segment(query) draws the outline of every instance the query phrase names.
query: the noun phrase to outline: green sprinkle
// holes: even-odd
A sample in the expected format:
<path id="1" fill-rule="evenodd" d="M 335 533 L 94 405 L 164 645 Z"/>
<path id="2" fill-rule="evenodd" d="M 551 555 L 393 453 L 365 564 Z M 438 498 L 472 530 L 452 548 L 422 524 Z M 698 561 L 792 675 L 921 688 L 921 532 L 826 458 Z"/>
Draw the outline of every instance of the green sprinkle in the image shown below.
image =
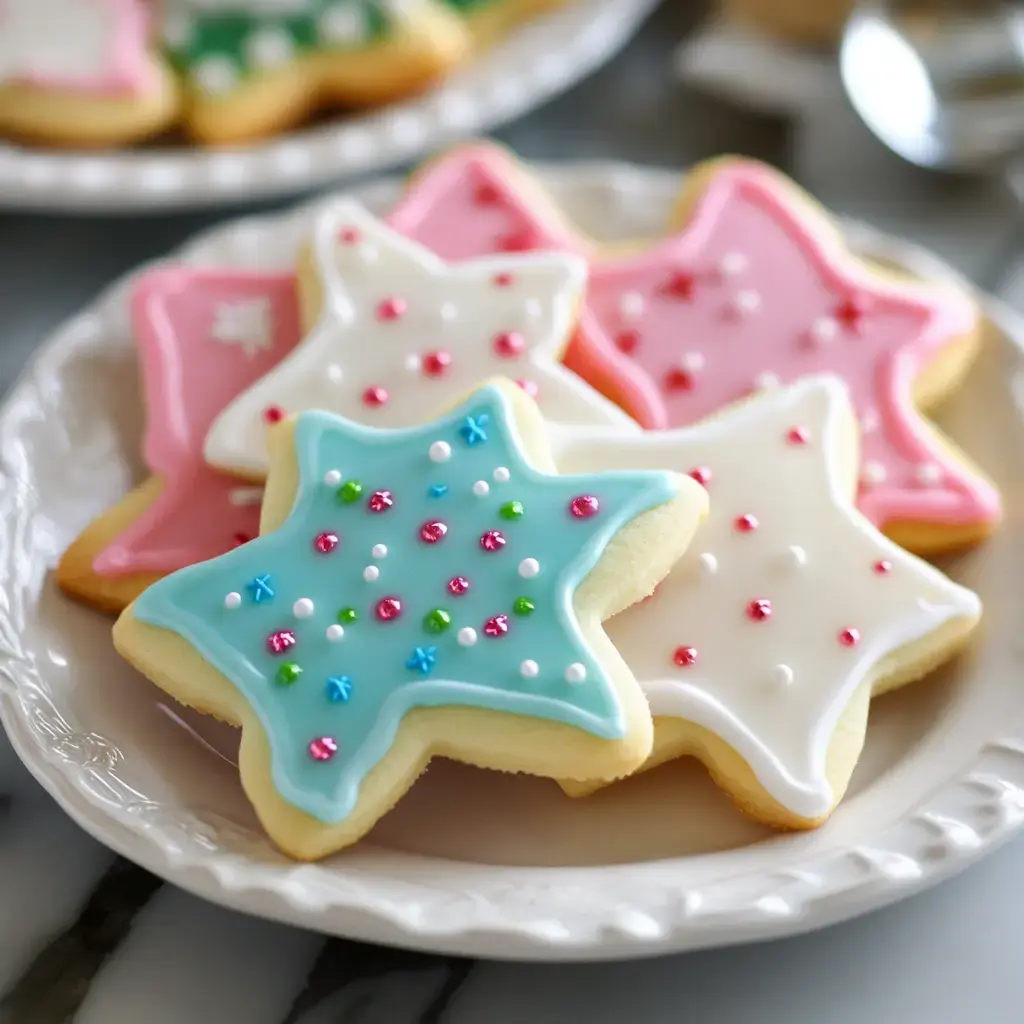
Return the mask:
<path id="1" fill-rule="evenodd" d="M 362 484 L 355 480 L 350 480 L 343 483 L 336 493 L 339 500 L 345 503 L 352 503 L 358 501 L 362 493 L 363 489 Z"/>
<path id="2" fill-rule="evenodd" d="M 524 509 L 523 505 L 520 501 L 515 500 L 506 502 L 499 507 L 499 515 L 506 520 L 515 520 L 521 518 L 524 514 Z"/>
<path id="3" fill-rule="evenodd" d="M 295 662 L 285 662 L 278 670 L 276 678 L 279 685 L 290 685 L 294 684 L 302 673 L 302 669 L 300 665 Z"/>
<path id="4" fill-rule="evenodd" d="M 339 623 L 345 624 L 349 624 L 356 621 L 358 617 L 358 614 L 355 608 L 350 607 L 346 607 L 339 610 L 337 617 Z"/>
<path id="5" fill-rule="evenodd" d="M 524 597 L 520 597 L 514 600 L 513 609 L 514 613 L 518 615 L 530 615 L 535 609 L 535 604 L 531 599 Z"/>
<path id="6" fill-rule="evenodd" d="M 440 608 L 434 608 L 424 617 L 423 624 L 425 630 L 431 633 L 440 633 L 448 629 L 451 624 L 451 618 L 450 614 L 447 610 Z"/>

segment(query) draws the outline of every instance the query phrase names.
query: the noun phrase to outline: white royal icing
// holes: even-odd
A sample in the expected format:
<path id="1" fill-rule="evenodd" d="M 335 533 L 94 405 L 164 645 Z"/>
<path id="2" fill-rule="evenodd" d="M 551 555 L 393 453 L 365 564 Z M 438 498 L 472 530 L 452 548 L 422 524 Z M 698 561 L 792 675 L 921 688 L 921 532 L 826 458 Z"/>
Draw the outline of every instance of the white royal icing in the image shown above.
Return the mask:
<path id="1" fill-rule="evenodd" d="M 405 427 L 435 418 L 485 380 L 498 376 L 535 383 L 538 403 L 547 417 L 561 422 L 616 425 L 626 429 L 639 429 L 623 412 L 562 365 L 557 357 L 574 325 L 586 280 L 585 262 L 571 255 L 543 253 L 496 257 L 451 265 L 379 222 L 355 202 L 340 199 L 321 215 L 314 230 L 313 255 L 323 294 L 319 321 L 300 345 L 259 382 L 234 400 L 216 419 L 206 439 L 205 458 L 214 465 L 258 473 L 266 470 L 264 409 L 275 405 L 290 414 L 313 408 L 337 412 L 356 422 L 383 427 Z M 513 333 L 518 355 L 501 355 L 494 339 Z M 376 386 L 389 394 L 384 404 L 367 405 L 363 393 Z M 431 357 L 440 353 L 451 359 L 439 373 L 430 374 Z M 541 304 L 543 314 L 537 318 L 528 311 L 530 302 Z M 409 370 L 413 355 L 419 359 L 419 371 Z M 375 258 L 365 260 L 367 246 Z"/>
<path id="2" fill-rule="evenodd" d="M 269 297 L 263 296 L 243 301 L 219 303 L 214 310 L 214 317 L 210 332 L 213 339 L 218 342 L 238 346 L 248 358 L 252 358 L 261 351 L 268 350 L 273 346 L 273 334 L 271 318 L 271 302 Z"/>
<path id="3" fill-rule="evenodd" d="M 604 623 L 607 633 L 643 686 L 654 715 L 683 718 L 711 730 L 742 755 L 769 794 L 795 814 L 810 819 L 829 813 L 835 801 L 826 776 L 826 755 L 838 718 L 864 678 L 881 659 L 957 618 L 975 618 L 981 613 L 978 597 L 886 539 L 852 507 L 848 484 L 838 477 L 841 415 L 849 400 L 839 379 L 816 377 L 770 393 L 694 427 L 632 436 L 597 428 L 550 426 L 555 462 L 563 473 L 652 468 L 688 471 L 700 465 L 710 468 L 710 514 L 690 549 L 650 598 Z M 749 601 L 768 598 L 773 610 L 768 621 L 752 621 L 746 613 Z M 696 662 L 680 668 L 672 658 L 677 647 L 696 648 Z M 845 647 L 838 635 L 847 628 L 859 630 L 859 644 Z M 737 529 L 738 518 L 750 514 L 758 521 L 754 530 Z M 795 443 L 786 436 L 793 427 L 805 428 L 806 443 Z M 875 571 L 881 561 L 890 564 L 887 572 Z"/>

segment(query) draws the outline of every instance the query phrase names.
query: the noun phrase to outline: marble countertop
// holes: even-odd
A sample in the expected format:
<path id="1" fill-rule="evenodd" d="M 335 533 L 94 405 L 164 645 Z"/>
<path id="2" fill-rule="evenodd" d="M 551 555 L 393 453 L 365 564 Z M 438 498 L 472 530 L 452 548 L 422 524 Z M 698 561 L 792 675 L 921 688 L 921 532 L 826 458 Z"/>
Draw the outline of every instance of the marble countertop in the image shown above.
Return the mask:
<path id="1" fill-rule="evenodd" d="M 30 778 L 0 735 L 0 1024 L 406 1024 L 568 1024 L 784 1021 L 788 1024 L 961 1024 L 1017 1024 L 1024 1016 L 1024 973 L 1020 969 L 1020 922 L 1024 917 L 1024 837 L 938 890 L 825 932 L 772 943 L 627 964 L 553 966 L 477 963 L 333 940 L 209 906 L 116 857 L 80 832 Z M 673 47 L 696 16 L 690 6 L 670 0 L 617 60 L 585 84 L 499 134 L 528 158 L 613 158 L 675 166 L 721 151 L 740 151 L 778 162 L 833 207 L 924 243 L 1016 305 L 1024 306 L 1024 261 L 1008 256 L 1017 227 L 1014 209 L 995 185 L 927 177 L 883 153 L 839 104 L 826 102 L 800 129 L 736 110 L 672 83 L 670 61 Z M 110 220 L 0 215 L 0 382 L 5 392 L 46 333 L 113 278 L 145 259 L 161 254 L 216 218 L 206 215 Z"/>

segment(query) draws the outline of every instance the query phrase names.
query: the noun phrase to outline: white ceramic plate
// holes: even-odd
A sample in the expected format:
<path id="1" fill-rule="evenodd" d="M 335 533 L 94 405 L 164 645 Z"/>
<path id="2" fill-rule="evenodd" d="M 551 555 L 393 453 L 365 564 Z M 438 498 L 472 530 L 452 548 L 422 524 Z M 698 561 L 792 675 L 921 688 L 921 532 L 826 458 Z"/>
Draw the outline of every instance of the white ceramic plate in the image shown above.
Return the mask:
<path id="1" fill-rule="evenodd" d="M 356 848 L 317 865 L 297 866 L 275 852 L 260 832 L 237 781 L 234 731 L 181 711 L 118 659 L 110 645 L 108 619 L 62 599 L 47 572 L 68 540 L 139 477 L 140 410 L 123 281 L 54 335 L 11 396 L 0 418 L 4 478 L 0 496 L 0 645 L 6 657 L 0 682 L 0 711 L 14 746 L 39 780 L 83 827 L 116 850 L 187 889 L 236 908 L 355 938 L 470 954 L 542 959 L 626 957 L 781 935 L 826 924 L 895 900 L 961 869 L 1024 822 L 1024 697 L 1020 621 L 1024 520 L 1020 460 L 1024 434 L 1015 403 L 1023 330 L 1000 310 L 986 353 L 942 423 L 989 468 L 1011 503 L 1005 528 L 992 542 L 946 566 L 954 575 L 980 591 L 989 607 L 983 637 L 969 656 L 927 681 L 876 702 L 872 711 L 868 744 L 847 798 L 828 826 L 811 835 L 773 836 L 737 815 L 696 763 L 677 762 L 578 802 L 565 798 L 553 783 L 436 762 L 404 801 Z M 663 172 L 600 164 L 543 172 L 573 216 L 605 237 L 650 235 L 664 222 L 678 182 Z M 197 239 L 182 255 L 189 262 L 252 266 L 259 253 L 288 266 L 314 207 L 290 215 L 233 222 Z M 931 275 L 949 273 L 929 257 L 864 229 L 852 229 L 857 245 Z M 396 196 L 398 184 L 386 181 L 359 194 L 380 210 Z"/>
<path id="2" fill-rule="evenodd" d="M 312 190 L 330 182 L 395 165 L 461 137 L 482 133 L 521 115 L 571 86 L 613 56 L 628 40 L 658 0 L 571 0 L 566 6 L 526 24 L 455 73 L 433 92 L 360 116 L 349 116 L 254 145 L 216 150 L 186 147 L 127 150 L 92 153 L 38 149 L 0 143 L 0 209 L 89 212 L 122 212 L 187 208 L 232 203 Z"/>

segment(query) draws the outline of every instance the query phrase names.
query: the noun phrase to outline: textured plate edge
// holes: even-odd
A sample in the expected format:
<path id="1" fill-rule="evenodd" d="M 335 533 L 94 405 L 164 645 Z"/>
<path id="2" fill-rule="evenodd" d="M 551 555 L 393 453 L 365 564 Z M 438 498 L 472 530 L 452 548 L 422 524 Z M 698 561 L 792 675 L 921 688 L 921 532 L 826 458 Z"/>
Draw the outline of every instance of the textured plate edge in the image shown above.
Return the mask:
<path id="1" fill-rule="evenodd" d="M 392 872 L 391 891 L 380 883 L 386 872 L 368 870 L 355 859 L 334 872 L 346 883 L 327 895 L 303 866 L 289 865 L 283 873 L 262 865 L 256 869 L 238 854 L 192 855 L 139 817 L 131 828 L 90 790 L 85 777 L 102 768 L 103 751 L 85 752 L 74 773 L 68 760 L 59 763 L 27 726 L 12 660 L 11 641 L 17 643 L 18 598 L 8 599 L 0 646 L 7 656 L 0 681 L 0 717 L 21 760 L 70 816 L 94 837 L 174 884 L 235 909 L 351 937 L 429 950 L 508 959 L 559 960 L 623 959 L 795 934 L 834 923 L 908 896 L 955 874 L 1014 834 L 1024 822 L 1024 722 L 984 744 L 968 766 L 939 786 L 910 813 L 858 845 L 830 850 L 781 871 L 742 873 L 685 890 L 679 860 L 591 869 L 480 869 L 469 874 L 502 877 L 501 884 L 456 893 L 435 884 L 447 861 L 366 850 L 365 861 L 382 857 L 397 870 L 409 865 L 411 881 Z M 89 330 L 88 314 L 70 319 L 32 360 L 0 411 L 0 429 L 31 402 L 40 375 L 64 347 L 82 344 L 75 329 Z M 926 276 L 961 278 L 930 253 L 861 225 L 847 225 L 852 236 L 877 255 L 887 255 Z M 614 164 L 583 164 L 544 171 L 551 176 L 619 181 L 676 182 L 677 174 Z M 255 224 L 269 227 L 299 220 L 325 199 L 287 213 L 239 219 L 196 236 L 187 249 Z M 1024 322 L 996 300 L 985 300 L 986 313 L 1010 341 L 1024 347 Z M 135 271 L 109 287 L 91 308 L 113 302 Z M 966 819 L 965 809 L 991 822 L 982 832 Z M 581 877 L 592 880 L 592 888 L 578 885 Z M 376 188 L 393 188 L 393 181 L 382 181 Z M 622 895 L 600 898 L 609 889 Z"/>

